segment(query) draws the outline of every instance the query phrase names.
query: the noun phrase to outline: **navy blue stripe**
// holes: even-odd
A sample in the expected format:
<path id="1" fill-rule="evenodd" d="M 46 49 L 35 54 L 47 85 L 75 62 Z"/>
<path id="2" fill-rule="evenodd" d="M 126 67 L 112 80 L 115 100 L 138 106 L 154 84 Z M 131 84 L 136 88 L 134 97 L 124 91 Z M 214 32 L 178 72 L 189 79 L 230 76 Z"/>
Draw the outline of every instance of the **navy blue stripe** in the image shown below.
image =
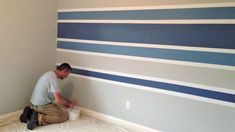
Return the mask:
<path id="1" fill-rule="evenodd" d="M 160 89 L 177 92 L 193 95 L 203 97 L 219 100 L 228 102 L 235 103 L 235 95 L 233 94 L 225 93 L 198 88 L 191 87 L 178 85 L 174 84 L 160 82 L 148 80 L 140 79 L 129 77 L 122 76 L 109 74 L 85 70 L 79 69 L 72 69 L 72 73 L 86 76 L 99 78 L 109 80 L 125 83 L 133 84 L 137 85 L 150 87 L 158 89 Z"/>
<path id="2" fill-rule="evenodd" d="M 58 17 L 59 20 L 68 19 L 90 19 L 103 20 L 107 19 L 112 20 L 156 20 L 183 19 L 234 19 L 235 17 L 235 7 L 215 7 L 213 8 L 204 8 L 174 9 L 158 9 L 144 10 L 114 11 L 102 11 L 72 12 L 59 12 Z"/>
<path id="3" fill-rule="evenodd" d="M 143 57 L 174 60 L 183 61 L 197 62 L 204 63 L 217 64 L 224 65 L 235 66 L 235 54 L 221 53 L 210 52 L 190 51 L 167 49 L 147 48 L 141 47 L 121 46 L 94 44 L 82 43 L 74 42 L 70 42 L 58 41 L 57 48 L 67 49 L 81 51 L 85 51 L 103 53 L 134 56 Z"/>
<path id="4" fill-rule="evenodd" d="M 235 24 L 115 24 L 93 23 L 58 23 L 58 37 L 61 38 L 85 39 L 90 40 L 113 41 L 120 42 L 133 42 L 137 43 L 160 44 L 175 45 L 186 46 L 205 47 L 216 48 L 220 48 L 235 49 L 235 36 L 234 38 L 235 30 Z"/>

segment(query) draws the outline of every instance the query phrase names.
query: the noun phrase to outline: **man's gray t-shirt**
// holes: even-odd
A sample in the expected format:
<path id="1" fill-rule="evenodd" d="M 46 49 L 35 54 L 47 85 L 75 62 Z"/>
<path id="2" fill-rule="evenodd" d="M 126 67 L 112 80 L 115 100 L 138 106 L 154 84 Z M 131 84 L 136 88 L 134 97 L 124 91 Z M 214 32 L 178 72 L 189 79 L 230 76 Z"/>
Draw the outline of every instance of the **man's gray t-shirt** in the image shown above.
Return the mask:
<path id="1" fill-rule="evenodd" d="M 60 91 L 58 87 L 59 86 L 58 84 L 56 75 L 54 71 L 49 71 L 41 76 L 37 82 L 32 95 L 31 99 L 31 103 L 36 106 L 43 105 L 47 104 L 53 101 L 54 100 L 54 96 L 53 93 L 58 92 Z"/>

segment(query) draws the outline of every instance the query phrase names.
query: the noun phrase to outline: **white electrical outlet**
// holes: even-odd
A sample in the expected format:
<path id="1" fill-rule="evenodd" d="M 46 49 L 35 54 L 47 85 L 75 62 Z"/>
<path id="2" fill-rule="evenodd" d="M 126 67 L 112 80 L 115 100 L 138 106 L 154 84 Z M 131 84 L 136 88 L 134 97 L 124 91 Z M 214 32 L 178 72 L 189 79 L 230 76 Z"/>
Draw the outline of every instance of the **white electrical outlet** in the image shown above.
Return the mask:
<path id="1" fill-rule="evenodd" d="M 131 102 L 130 101 L 126 101 L 125 109 L 126 108 L 128 110 L 132 109 L 131 108 Z"/>

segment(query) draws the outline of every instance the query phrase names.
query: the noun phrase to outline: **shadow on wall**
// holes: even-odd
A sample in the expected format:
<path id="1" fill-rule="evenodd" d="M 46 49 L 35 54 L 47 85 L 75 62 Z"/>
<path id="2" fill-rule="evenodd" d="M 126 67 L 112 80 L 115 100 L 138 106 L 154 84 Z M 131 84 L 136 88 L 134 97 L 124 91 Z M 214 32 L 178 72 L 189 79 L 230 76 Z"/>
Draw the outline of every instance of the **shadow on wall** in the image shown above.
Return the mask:
<path id="1" fill-rule="evenodd" d="M 71 82 L 67 82 L 69 83 L 65 83 L 67 84 L 63 86 L 65 87 L 63 87 L 61 92 L 63 96 L 64 97 L 68 99 L 71 98 L 72 94 L 74 90 L 74 84 Z"/>

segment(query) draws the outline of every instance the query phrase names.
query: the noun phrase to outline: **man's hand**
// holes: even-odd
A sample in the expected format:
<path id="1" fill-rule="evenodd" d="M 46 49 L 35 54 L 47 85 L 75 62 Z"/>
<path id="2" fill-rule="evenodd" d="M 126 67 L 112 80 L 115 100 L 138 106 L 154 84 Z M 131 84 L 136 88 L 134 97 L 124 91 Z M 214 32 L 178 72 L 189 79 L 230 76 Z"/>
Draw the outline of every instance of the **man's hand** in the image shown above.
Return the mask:
<path id="1" fill-rule="evenodd" d="M 65 106 L 66 108 L 71 107 L 72 108 L 76 106 L 77 104 L 77 102 L 75 100 L 71 101 L 64 98 L 60 93 L 61 92 L 57 92 L 55 93 L 54 94 L 55 98 L 56 102 L 57 102 Z"/>
<path id="2" fill-rule="evenodd" d="M 68 105 L 69 105 L 69 107 L 73 108 L 77 105 L 77 101 L 75 100 L 71 101 L 70 101 Z"/>

